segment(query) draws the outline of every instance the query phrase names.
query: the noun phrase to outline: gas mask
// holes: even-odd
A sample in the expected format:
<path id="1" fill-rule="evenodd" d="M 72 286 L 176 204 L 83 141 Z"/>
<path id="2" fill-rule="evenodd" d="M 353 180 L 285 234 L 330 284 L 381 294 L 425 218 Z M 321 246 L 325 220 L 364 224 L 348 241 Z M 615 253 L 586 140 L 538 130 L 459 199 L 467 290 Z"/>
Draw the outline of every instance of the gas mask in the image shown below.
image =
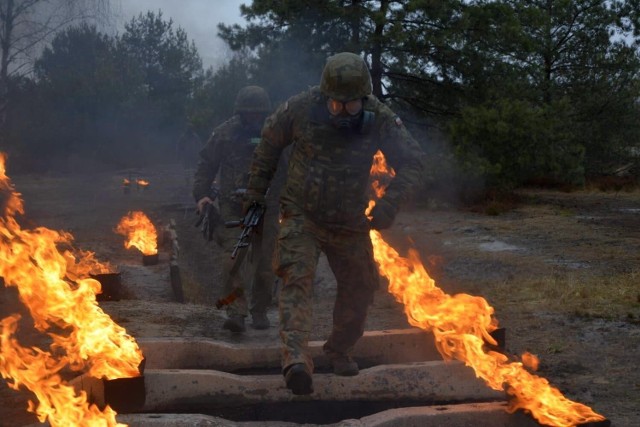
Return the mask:
<path id="1" fill-rule="evenodd" d="M 361 98 L 356 99 L 344 102 L 331 98 L 327 98 L 327 108 L 330 114 L 330 121 L 336 129 L 345 130 L 355 129 L 360 125 L 363 108 L 363 102 Z"/>

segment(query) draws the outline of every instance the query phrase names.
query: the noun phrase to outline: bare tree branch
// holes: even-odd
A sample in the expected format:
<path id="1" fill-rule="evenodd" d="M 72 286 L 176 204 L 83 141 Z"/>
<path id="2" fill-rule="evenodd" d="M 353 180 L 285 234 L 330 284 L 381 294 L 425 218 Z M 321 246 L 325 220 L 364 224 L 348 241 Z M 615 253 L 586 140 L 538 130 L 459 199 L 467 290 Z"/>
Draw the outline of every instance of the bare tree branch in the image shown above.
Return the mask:
<path id="1" fill-rule="evenodd" d="M 9 79 L 16 76 L 25 75 L 33 71 L 34 58 L 56 33 L 75 23 L 84 22 L 101 23 L 109 18 L 111 7 L 111 0 L 0 0 L 0 147 L 4 139 L 9 89 Z"/>

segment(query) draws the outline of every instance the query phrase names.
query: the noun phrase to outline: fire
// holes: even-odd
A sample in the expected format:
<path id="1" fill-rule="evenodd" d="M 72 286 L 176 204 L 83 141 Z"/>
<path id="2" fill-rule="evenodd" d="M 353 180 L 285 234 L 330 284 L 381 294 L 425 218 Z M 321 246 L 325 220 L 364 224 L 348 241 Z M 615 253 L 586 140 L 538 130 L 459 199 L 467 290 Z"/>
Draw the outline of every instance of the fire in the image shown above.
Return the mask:
<path id="1" fill-rule="evenodd" d="M 129 186 L 130 184 L 130 180 L 126 178 L 124 178 L 123 181 L 123 186 Z"/>
<path id="2" fill-rule="evenodd" d="M 73 387 L 62 378 L 60 371 L 65 369 L 99 378 L 113 379 L 138 376 L 142 354 L 135 340 L 101 310 L 96 301 L 96 293 L 100 291 L 100 284 L 95 280 L 87 277 L 87 272 L 103 265 L 96 260 L 91 252 L 73 251 L 60 251 L 58 246 L 70 246 L 72 238 L 70 234 L 41 227 L 31 230 L 23 230 L 16 219 L 16 215 L 24 213 L 23 202 L 6 175 L 4 155 L 0 155 L 0 275 L 4 279 L 5 285 L 17 288 L 21 302 L 27 307 L 37 330 L 48 335 L 51 341 L 50 352 L 37 347 L 26 348 L 21 346 L 15 336 L 19 314 L 11 315 L 1 320 L 0 353 L 0 372 L 12 388 L 25 387 L 34 393 L 38 402 L 30 402 L 28 409 L 36 414 L 41 422 L 49 421 L 52 426 L 86 425 L 91 426 L 116 426 L 115 412 L 108 406 L 103 410 L 89 404 L 85 392 L 76 393 Z"/>
<path id="3" fill-rule="evenodd" d="M 136 183 L 139 188 L 145 188 L 149 185 L 149 181 L 142 179 L 137 179 Z"/>
<path id="4" fill-rule="evenodd" d="M 73 281 L 84 278 L 101 274 L 114 273 L 117 269 L 108 262 L 101 262 L 95 258 L 95 253 L 90 251 L 85 251 L 78 249 L 71 251 L 64 251 L 63 255 L 67 260 L 67 277 Z"/>
<path id="5" fill-rule="evenodd" d="M 115 230 L 118 234 L 122 234 L 126 237 L 125 246 L 128 249 L 133 246 L 140 250 L 145 255 L 153 255 L 158 253 L 157 244 L 157 232 L 155 227 L 146 215 L 140 211 L 130 212 L 121 219 Z"/>
<path id="6" fill-rule="evenodd" d="M 457 359 L 463 362 L 468 366 L 494 390 L 505 390 L 513 397 L 509 405 L 509 411 L 513 412 L 519 409 L 527 411 L 542 424 L 563 427 L 604 420 L 604 418 L 585 405 L 571 401 L 565 397 L 545 379 L 531 373 L 524 367 L 536 368 L 538 362 L 536 356 L 526 353 L 522 358 L 522 362 L 512 361 L 504 354 L 487 350 L 486 343 L 497 345 L 490 333 L 498 328 L 498 322 L 493 316 L 494 310 L 484 298 L 465 294 L 449 295 L 439 288 L 428 274 L 415 250 L 410 250 L 406 259 L 385 242 L 378 231 L 370 230 L 370 236 L 374 250 L 374 256 L 380 272 L 389 280 L 389 292 L 400 302 L 404 304 L 404 310 L 410 324 L 433 333 L 437 348 L 445 360 Z M 379 161 L 372 166 L 372 174 L 378 172 Z M 384 190 L 376 193 L 379 197 L 384 194 Z M 367 212 L 376 204 L 372 201 Z"/>
<path id="7" fill-rule="evenodd" d="M 372 166 L 370 172 L 370 180 L 372 192 L 372 198 L 369 202 L 368 208 L 366 209 L 365 214 L 371 219 L 369 215 L 375 205 L 375 201 L 383 196 L 386 188 L 393 177 L 395 177 L 395 171 L 387 166 L 386 160 L 382 152 L 378 151 L 374 154 Z"/>

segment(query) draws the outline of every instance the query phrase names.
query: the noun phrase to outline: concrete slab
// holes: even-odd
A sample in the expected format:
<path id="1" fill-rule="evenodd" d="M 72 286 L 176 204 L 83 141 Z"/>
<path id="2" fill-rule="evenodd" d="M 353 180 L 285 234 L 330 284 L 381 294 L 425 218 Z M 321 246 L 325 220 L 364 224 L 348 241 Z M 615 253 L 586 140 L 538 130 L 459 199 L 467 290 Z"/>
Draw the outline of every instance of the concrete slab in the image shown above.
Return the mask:
<path id="1" fill-rule="evenodd" d="M 358 419 L 350 419 L 331 424 L 321 424 L 326 427 L 475 427 L 535 427 L 540 425 L 530 417 L 521 413 L 513 414 L 506 413 L 506 402 L 492 402 L 490 403 L 480 403 L 434 406 L 392 409 Z M 117 416 L 118 422 L 127 423 L 131 427 L 211 427 L 215 426 L 224 427 L 290 427 L 303 425 L 308 427 L 319 426 L 320 424 L 304 423 L 304 424 L 279 421 L 253 421 L 237 422 L 218 417 L 196 414 L 131 414 Z"/>
<path id="2" fill-rule="evenodd" d="M 275 342 L 270 345 L 250 344 L 244 345 L 227 343 L 210 339 L 186 338 L 141 338 L 137 340 L 145 356 L 147 369 L 214 369 L 219 371 L 230 372 L 250 369 L 254 370 L 259 369 L 278 368 L 280 364 L 280 342 Z M 437 360 L 443 360 L 434 345 L 433 335 L 419 329 L 400 329 L 402 330 L 367 331 L 354 348 L 353 357 L 363 366 L 374 366 L 384 364 L 406 363 Z M 317 368 L 327 364 L 322 351 L 323 341 L 310 341 L 309 349 Z"/>
<path id="3" fill-rule="evenodd" d="M 384 365 L 362 370 L 357 377 L 342 377 L 331 374 L 314 374 L 314 394 L 307 396 L 296 396 L 286 389 L 282 375 L 250 375 L 244 376 L 209 370 L 145 370 L 146 397 L 144 407 L 139 412 L 202 412 L 202 408 L 212 409 L 267 403 L 302 401 L 357 401 L 361 402 L 406 400 L 424 403 L 435 402 L 456 402 L 504 400 L 504 393 L 492 390 L 476 377 L 471 369 L 458 362 L 431 361 L 404 365 Z"/>

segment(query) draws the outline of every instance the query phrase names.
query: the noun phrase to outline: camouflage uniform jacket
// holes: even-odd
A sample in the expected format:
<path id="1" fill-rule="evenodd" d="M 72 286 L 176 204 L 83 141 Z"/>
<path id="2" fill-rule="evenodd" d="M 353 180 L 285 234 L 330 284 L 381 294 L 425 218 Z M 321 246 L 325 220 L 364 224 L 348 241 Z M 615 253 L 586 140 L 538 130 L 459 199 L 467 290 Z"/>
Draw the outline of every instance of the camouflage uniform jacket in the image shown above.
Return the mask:
<path id="1" fill-rule="evenodd" d="M 249 167 L 253 152 L 259 140 L 258 135 L 254 135 L 243 126 L 239 116 L 235 115 L 225 122 L 215 128 L 205 146 L 200 152 L 200 157 L 194 179 L 193 194 L 196 201 L 210 194 L 211 185 L 219 172 L 219 187 L 221 201 L 229 201 L 232 194 L 237 189 L 246 188 L 247 184 Z"/>
<path id="2" fill-rule="evenodd" d="M 330 123 L 325 101 L 317 86 L 291 98 L 277 109 L 266 121 L 262 131 L 262 138 L 255 152 L 250 172 L 249 188 L 263 193 L 267 189 L 283 149 L 293 143 L 285 186 L 281 194 L 281 204 L 302 211 L 315 222 L 332 227 L 359 230 L 367 229 L 368 225 L 364 213 L 368 203 L 369 177 L 373 156 L 379 149 L 385 156 L 388 164 L 395 169 L 396 175 L 387 190 L 385 198 L 396 206 L 405 201 L 413 187 L 419 180 L 424 163 L 424 154 L 417 143 L 410 135 L 397 115 L 373 96 L 368 96 L 364 102 L 363 127 L 359 130 L 338 130 Z"/>

